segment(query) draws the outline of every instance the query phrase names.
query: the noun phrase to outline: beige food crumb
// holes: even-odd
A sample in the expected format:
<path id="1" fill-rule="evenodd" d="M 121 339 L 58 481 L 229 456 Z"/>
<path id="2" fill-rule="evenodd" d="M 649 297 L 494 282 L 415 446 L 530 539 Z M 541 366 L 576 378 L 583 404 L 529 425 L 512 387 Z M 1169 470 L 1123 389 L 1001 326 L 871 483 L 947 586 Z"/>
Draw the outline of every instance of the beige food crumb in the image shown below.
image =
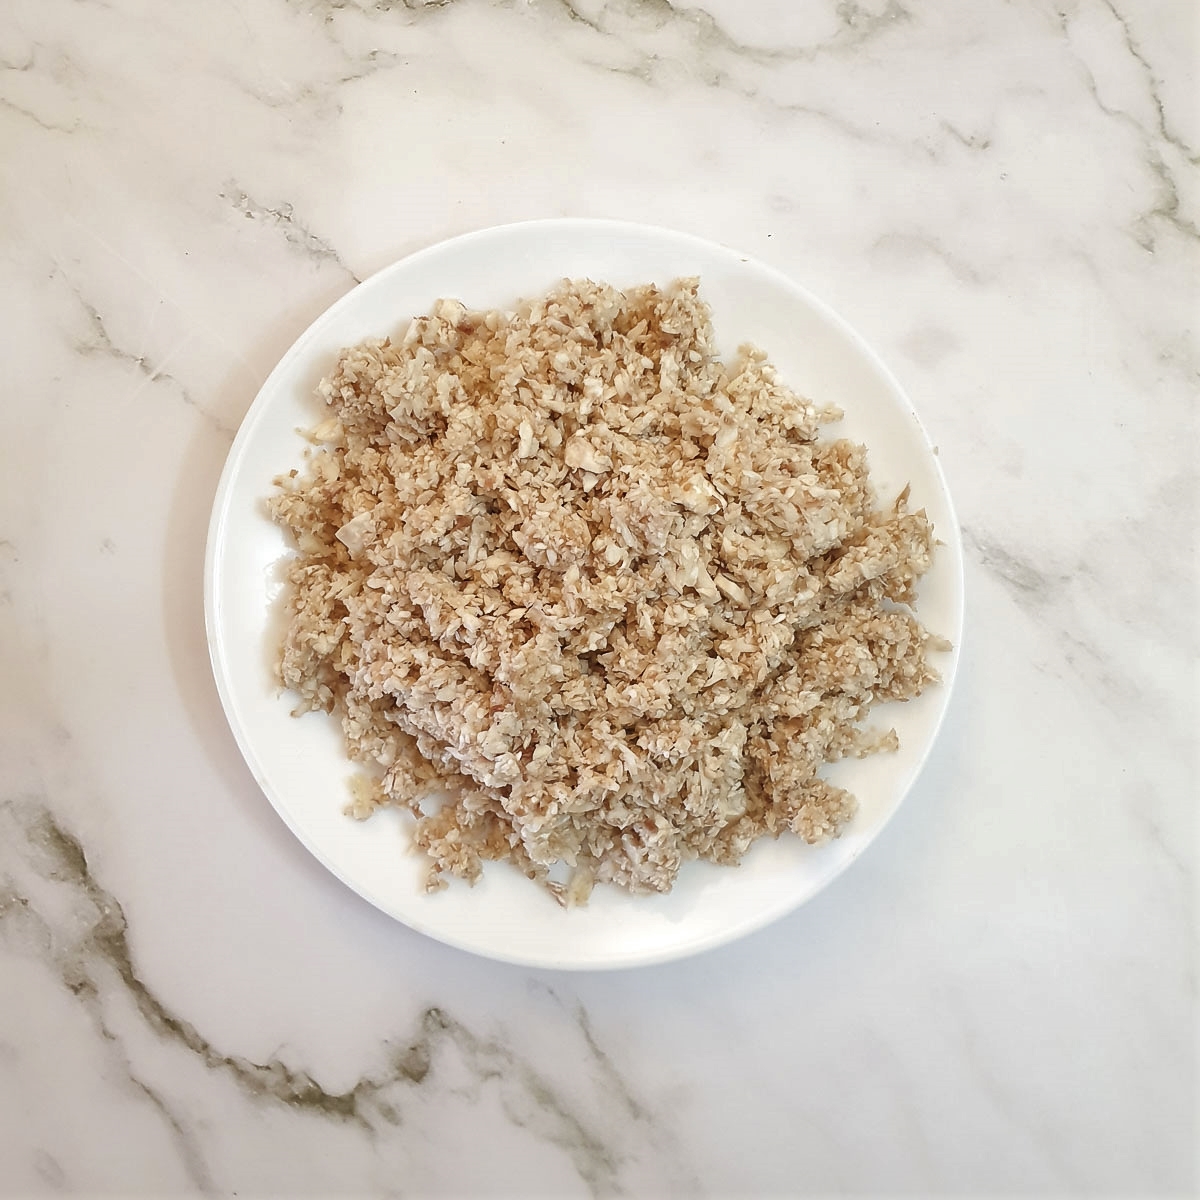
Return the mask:
<path id="1" fill-rule="evenodd" d="M 791 832 L 812 843 L 838 835 L 855 812 L 855 798 L 820 778 L 821 766 L 843 756 L 896 748 L 895 732 L 863 729 L 863 719 L 876 701 L 912 698 L 938 677 L 927 655 L 946 644 L 926 633 L 908 608 L 935 543 L 925 512 L 907 511 L 907 491 L 888 507 L 876 507 L 862 445 L 817 436 L 821 424 L 839 416 L 788 390 L 760 350 L 746 347 L 730 366 L 719 361 L 696 279 L 662 289 L 569 282 L 512 312 L 473 312 L 444 299 L 399 336 L 346 349 L 319 390 L 332 413 L 311 435 L 317 444 L 304 471 L 279 479 L 271 510 L 296 538 L 279 678 L 308 708 L 339 712 L 350 756 L 365 767 L 347 811 L 361 819 L 385 804 L 407 807 L 415 819 L 414 841 L 431 859 L 430 889 L 455 876 L 475 881 L 485 860 L 509 860 L 567 903 L 584 903 L 595 882 L 663 893 L 690 858 L 735 864 L 757 837 Z"/>

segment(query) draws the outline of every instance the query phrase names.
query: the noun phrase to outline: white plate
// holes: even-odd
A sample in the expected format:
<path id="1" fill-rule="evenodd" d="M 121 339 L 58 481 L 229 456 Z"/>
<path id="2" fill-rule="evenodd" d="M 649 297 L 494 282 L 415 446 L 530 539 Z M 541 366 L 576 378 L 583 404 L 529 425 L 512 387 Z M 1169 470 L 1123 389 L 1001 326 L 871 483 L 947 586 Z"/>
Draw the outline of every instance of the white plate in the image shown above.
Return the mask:
<path id="1" fill-rule="evenodd" d="M 480 231 L 431 247 L 383 270 L 340 300 L 303 334 L 268 378 L 239 429 L 217 492 L 208 540 L 205 587 L 208 640 L 219 694 L 243 755 L 265 794 L 302 843 L 331 871 L 371 903 L 414 929 L 455 946 L 496 959 L 555 968 L 605 968 L 670 960 L 716 946 L 761 927 L 807 900 L 855 860 L 895 812 L 925 762 L 949 701 L 958 650 L 939 656 L 944 683 L 914 701 L 877 710 L 877 719 L 896 725 L 901 751 L 840 764 L 829 775 L 858 795 L 861 810 L 842 838 L 815 849 L 792 837 L 758 843 L 737 869 L 687 863 L 671 895 L 637 898 L 600 886 L 585 909 L 564 910 L 507 864 L 490 864 L 476 887 L 457 882 L 434 896 L 422 892 L 423 862 L 409 851 L 404 815 L 385 810 L 362 824 L 343 815 L 350 772 L 336 719 L 317 713 L 294 719 L 270 672 L 280 624 L 280 562 L 288 552 L 283 534 L 264 512 L 273 477 L 299 464 L 305 443 L 296 431 L 320 419 L 313 389 L 343 346 L 401 330 L 439 296 L 456 296 L 472 307 L 500 307 L 545 290 L 563 277 L 589 277 L 621 286 L 699 274 L 723 355 L 747 340 L 764 347 L 788 384 L 819 401 L 839 404 L 847 415 L 837 430 L 868 445 L 872 477 L 882 498 L 911 483 L 914 507 L 925 506 L 943 544 L 921 589 L 917 613 L 929 628 L 960 644 L 963 601 L 961 537 L 940 467 L 916 414 L 897 382 L 859 336 L 825 306 L 775 270 L 723 247 L 675 232 L 618 222 L 568 219 L 533 222 Z"/>

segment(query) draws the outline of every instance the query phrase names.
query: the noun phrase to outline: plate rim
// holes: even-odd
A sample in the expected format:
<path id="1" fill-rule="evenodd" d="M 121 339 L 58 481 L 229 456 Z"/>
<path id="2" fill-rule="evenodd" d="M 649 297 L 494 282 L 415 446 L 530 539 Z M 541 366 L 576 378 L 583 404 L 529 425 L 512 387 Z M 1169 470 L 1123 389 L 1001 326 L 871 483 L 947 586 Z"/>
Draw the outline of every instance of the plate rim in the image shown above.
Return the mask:
<path id="1" fill-rule="evenodd" d="M 681 960 L 745 938 L 802 907 L 849 870 L 896 816 L 921 777 L 940 738 L 951 703 L 959 669 L 965 623 L 965 569 L 961 525 L 937 449 L 906 389 L 868 340 L 834 308 L 776 266 L 719 241 L 665 226 L 613 218 L 547 217 L 485 226 L 433 242 L 378 268 L 311 319 L 265 377 L 238 425 L 215 490 L 206 534 L 203 580 L 204 624 L 209 660 L 225 720 L 260 792 L 296 839 L 336 880 L 392 920 L 420 934 L 464 952 L 512 965 L 566 971 L 620 970 Z M 531 229 L 608 231 L 620 235 L 650 236 L 729 255 L 801 299 L 851 344 L 903 403 L 926 449 L 950 528 L 938 528 L 937 540 L 954 551 L 952 623 L 953 643 L 940 670 L 943 699 L 906 787 L 862 838 L 854 854 L 831 865 L 799 900 L 786 897 L 732 927 L 724 927 L 680 944 L 652 947 L 598 960 L 562 961 L 553 956 L 487 949 L 408 914 L 400 916 L 367 885 L 347 877 L 274 796 L 254 745 L 237 713 L 238 707 L 222 655 L 219 586 L 223 576 L 220 552 L 228 523 L 231 495 L 241 461 L 277 387 L 276 383 L 327 325 L 364 290 L 389 274 L 410 268 L 451 248 Z"/>

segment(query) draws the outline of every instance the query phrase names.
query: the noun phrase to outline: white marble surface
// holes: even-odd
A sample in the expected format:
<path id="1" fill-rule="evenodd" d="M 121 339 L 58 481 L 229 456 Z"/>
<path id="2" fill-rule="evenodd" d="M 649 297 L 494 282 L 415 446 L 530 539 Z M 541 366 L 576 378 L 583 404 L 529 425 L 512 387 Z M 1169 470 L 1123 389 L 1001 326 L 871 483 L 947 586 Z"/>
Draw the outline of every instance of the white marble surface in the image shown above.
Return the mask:
<path id="1" fill-rule="evenodd" d="M 1196 764 L 1197 168 L 1197 10 L 1191 0 L 842 0 L 444 0 L 6 1 L 0 8 L 0 333 L 5 372 L 0 450 L 0 1194 L 686 1196 L 1191 1194 L 1197 1186 Z M 205 656 L 200 583 L 208 507 L 232 433 L 273 362 L 316 314 L 368 273 L 438 238 L 486 224 L 556 214 L 617 216 L 671 225 L 743 248 L 789 272 L 858 325 L 899 373 L 938 443 L 968 538 L 968 627 L 956 706 L 921 783 L 865 860 L 799 912 L 744 942 L 679 964 L 613 974 L 561 975 L 500 966 L 441 947 L 383 918 L 309 859 L 257 791 L 224 724 Z"/>

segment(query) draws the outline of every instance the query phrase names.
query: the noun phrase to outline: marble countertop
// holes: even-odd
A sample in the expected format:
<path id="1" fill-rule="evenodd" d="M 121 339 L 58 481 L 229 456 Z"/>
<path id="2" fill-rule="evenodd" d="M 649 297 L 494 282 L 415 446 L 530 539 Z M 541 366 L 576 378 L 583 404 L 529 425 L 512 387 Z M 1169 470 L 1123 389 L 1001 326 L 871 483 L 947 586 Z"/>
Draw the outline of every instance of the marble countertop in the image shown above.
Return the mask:
<path id="1" fill-rule="evenodd" d="M 0 13 L 0 337 L 6 369 L 0 463 L 0 1195 L 647 1196 L 1190 1194 L 1196 1186 L 1196 427 L 1200 188 L 1196 10 L 1189 0 L 813 0 L 236 0 L 164 5 L 137 0 L 9 0 Z M 445 236 L 506 221 L 553 215 L 612 216 L 672 226 L 741 248 L 789 273 L 857 325 L 903 380 L 937 444 L 965 529 L 969 613 L 957 697 L 930 764 L 898 816 L 856 867 L 792 916 L 739 943 L 675 964 L 616 973 L 559 974 L 494 964 L 439 945 L 385 918 L 329 875 L 295 841 L 256 788 L 226 726 L 207 663 L 200 582 L 209 506 L 234 431 L 269 369 L 310 320 L 367 274 Z"/>

